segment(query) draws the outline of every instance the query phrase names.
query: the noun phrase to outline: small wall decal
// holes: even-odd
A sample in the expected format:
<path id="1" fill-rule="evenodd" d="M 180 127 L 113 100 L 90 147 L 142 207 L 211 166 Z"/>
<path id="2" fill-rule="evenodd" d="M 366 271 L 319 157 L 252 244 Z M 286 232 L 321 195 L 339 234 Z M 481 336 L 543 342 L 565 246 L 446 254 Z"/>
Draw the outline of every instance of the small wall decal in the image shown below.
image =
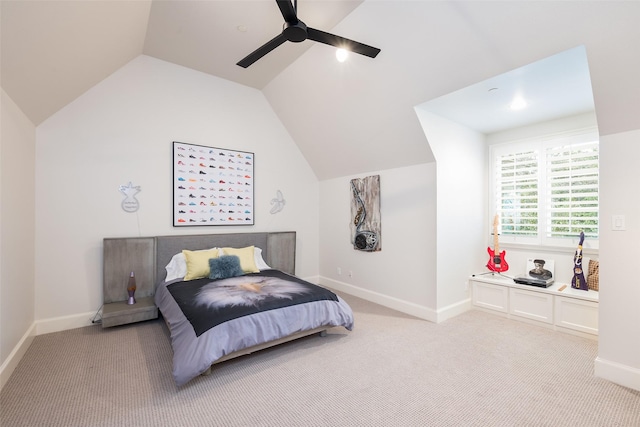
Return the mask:
<path id="1" fill-rule="evenodd" d="M 277 190 L 276 196 L 277 197 L 272 199 L 270 203 L 271 203 L 272 207 L 270 211 L 271 214 L 275 214 L 283 210 L 285 203 L 286 205 L 286 201 L 283 197 L 283 193 L 279 190 Z"/>
<path id="2" fill-rule="evenodd" d="M 121 185 L 119 188 L 120 192 L 125 195 L 125 199 L 122 201 L 121 206 L 124 211 L 130 213 L 136 212 L 139 208 L 139 202 L 135 196 L 135 195 L 141 191 L 140 186 L 134 186 L 130 181 L 127 186 Z"/>

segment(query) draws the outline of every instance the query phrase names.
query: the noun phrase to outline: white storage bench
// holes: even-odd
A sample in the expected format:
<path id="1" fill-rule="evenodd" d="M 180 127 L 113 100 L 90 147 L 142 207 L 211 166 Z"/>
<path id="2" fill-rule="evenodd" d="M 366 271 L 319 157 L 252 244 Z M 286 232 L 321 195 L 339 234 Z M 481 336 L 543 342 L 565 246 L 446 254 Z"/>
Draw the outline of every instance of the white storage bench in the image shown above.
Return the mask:
<path id="1" fill-rule="evenodd" d="M 472 291 L 472 301 L 474 308 L 498 314 L 518 320 L 525 321 L 562 331 L 592 338 L 597 338 L 598 332 L 598 292 L 593 290 L 584 291 L 571 288 L 570 284 L 562 283 L 556 283 L 547 288 L 541 288 L 533 286 L 517 284 L 513 280 L 498 274 L 487 274 L 469 277 Z"/>

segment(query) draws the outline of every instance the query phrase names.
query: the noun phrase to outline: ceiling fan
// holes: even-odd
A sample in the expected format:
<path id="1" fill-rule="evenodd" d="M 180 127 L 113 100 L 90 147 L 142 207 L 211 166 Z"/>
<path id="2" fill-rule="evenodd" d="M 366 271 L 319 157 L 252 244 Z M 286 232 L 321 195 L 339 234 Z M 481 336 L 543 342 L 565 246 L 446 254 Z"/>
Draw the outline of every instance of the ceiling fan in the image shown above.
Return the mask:
<path id="1" fill-rule="evenodd" d="M 284 18 L 285 22 L 281 33 L 238 62 L 237 65 L 246 68 L 282 44 L 287 41 L 296 42 L 301 42 L 307 39 L 337 47 L 373 58 L 375 58 L 380 51 L 380 49 L 332 34 L 306 26 L 306 24 L 298 19 L 297 14 L 297 0 L 292 3 L 291 0 L 276 0 L 278 6 Z"/>

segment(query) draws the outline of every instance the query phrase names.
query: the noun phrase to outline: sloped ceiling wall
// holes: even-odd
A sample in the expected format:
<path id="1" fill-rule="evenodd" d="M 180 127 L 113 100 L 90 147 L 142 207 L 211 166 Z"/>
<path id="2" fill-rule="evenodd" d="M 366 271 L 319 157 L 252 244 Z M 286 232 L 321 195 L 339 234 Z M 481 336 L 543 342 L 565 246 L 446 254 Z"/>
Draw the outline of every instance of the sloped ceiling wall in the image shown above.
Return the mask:
<path id="1" fill-rule="evenodd" d="M 640 2 L 496 2 L 366 1 L 333 29 L 338 33 L 348 31 L 355 37 L 367 40 L 383 50 L 375 60 L 353 56 L 347 66 L 340 68 L 330 62 L 331 51 L 320 46 L 314 46 L 272 81 L 264 91 L 275 110 L 321 179 L 429 161 L 433 158 L 424 135 L 417 127 L 413 106 L 577 46 L 585 45 L 588 56 L 599 128 L 603 135 L 640 128 L 640 88 L 636 77 L 640 71 L 640 55 L 631 54 L 640 50 L 640 27 L 636 23 L 640 16 Z"/>
<path id="2" fill-rule="evenodd" d="M 1 86 L 29 118 L 37 125 L 140 54 L 144 44 L 151 1 L 4 1 L 0 2 L 1 22 Z"/>
<path id="3" fill-rule="evenodd" d="M 367 0 L 362 3 L 300 0 L 299 10 L 307 1 L 330 9 L 334 3 L 350 3 L 343 14 L 321 28 L 383 49 L 375 60 L 354 55 L 343 65 L 334 61 L 332 48 L 312 42 L 282 45 L 282 70 L 264 89 L 264 93 L 320 180 L 324 179 L 433 161 L 433 156 L 413 110 L 416 105 L 579 45 L 586 46 L 600 133 L 611 134 L 640 128 L 640 85 L 636 84 L 639 73 L 640 2 L 618 1 L 597 2 L 579 1 L 433 1 Z M 245 56 L 248 43 L 236 28 L 236 14 L 228 11 L 246 3 L 247 14 L 259 14 L 265 1 L 171 2 L 173 7 L 184 3 L 194 17 L 165 30 L 193 34 L 169 49 L 185 51 L 191 57 L 171 57 L 149 38 L 162 33 L 163 25 L 153 19 L 154 5 L 166 2 L 134 1 L 65 2 L 59 1 L 2 1 L 2 87 L 36 125 L 137 55 L 145 53 L 145 45 L 150 47 L 147 54 L 194 68 L 205 50 L 213 58 L 227 58 L 221 50 L 238 52 L 238 57 Z M 196 26 L 221 25 L 229 31 L 216 36 L 225 40 L 213 40 Z M 199 3 L 203 9 L 220 4 L 210 21 L 197 18 Z M 263 16 L 266 23 L 280 26 L 277 14 Z M 311 11 L 304 21 L 315 26 Z M 238 73 L 223 77 L 239 82 Z M 255 36 L 257 45 L 263 42 L 262 34 Z"/>

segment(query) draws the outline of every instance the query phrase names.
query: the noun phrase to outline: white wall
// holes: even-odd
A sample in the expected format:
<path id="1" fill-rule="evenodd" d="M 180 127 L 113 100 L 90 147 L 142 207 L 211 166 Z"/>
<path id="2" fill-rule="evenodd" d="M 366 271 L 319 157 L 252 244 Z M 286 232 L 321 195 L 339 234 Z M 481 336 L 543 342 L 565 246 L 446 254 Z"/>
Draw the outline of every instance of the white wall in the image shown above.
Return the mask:
<path id="1" fill-rule="evenodd" d="M 601 220 L 600 237 L 599 346 L 595 369 L 596 375 L 640 391 L 640 287 L 638 271 L 640 236 L 640 201 L 638 197 L 640 177 L 638 162 L 640 158 L 640 130 L 611 135 L 602 136 L 600 142 L 600 216 Z M 612 231 L 610 226 L 612 215 L 624 215 L 626 220 L 626 231 Z"/>
<path id="2" fill-rule="evenodd" d="M 414 166 L 371 172 L 354 176 L 343 177 L 320 182 L 320 281 L 323 285 L 350 293 L 361 297 L 432 321 L 436 321 L 436 278 L 433 264 L 436 258 L 436 210 L 435 164 L 429 163 Z M 350 217 L 350 179 L 380 174 L 381 200 L 381 252 L 366 252 L 355 250 L 351 244 L 349 224 L 354 219 Z M 343 272 L 339 275 L 338 268 Z"/>
<path id="3" fill-rule="evenodd" d="M 484 135 L 436 115 L 422 110 L 418 107 L 416 111 L 432 151 L 436 159 L 437 171 L 437 306 L 443 320 L 470 308 L 470 295 L 468 281 L 470 275 L 484 271 L 482 267 L 489 257 L 483 249 L 487 234 L 486 219 L 487 205 L 487 152 Z"/>
<path id="4" fill-rule="evenodd" d="M 155 235 L 292 230 L 298 231 L 297 274 L 303 277 L 318 275 L 318 181 L 305 160 L 261 93 L 257 90 L 146 56 L 139 56 L 37 127 L 36 162 L 36 208 L 35 316 L 39 323 L 39 332 L 84 325 L 102 304 L 102 241 L 103 237 L 150 236 Z M 172 141 L 255 152 L 255 226 L 199 227 L 172 228 Z M 118 187 L 129 182 L 142 188 L 137 197 L 141 205 L 138 213 L 125 213 L 120 206 L 124 197 Z M 277 189 L 281 189 L 287 202 L 284 211 L 275 215 L 268 213 Z"/>
<path id="5" fill-rule="evenodd" d="M 0 383 L 0 390 L 31 341 L 33 333 L 35 289 L 34 280 L 35 249 L 34 224 L 34 213 L 35 169 L 33 160 L 35 155 L 35 127 L 2 89 L 0 101 L 0 166 L 0 195 L 1 199 L 0 212 Z"/>

